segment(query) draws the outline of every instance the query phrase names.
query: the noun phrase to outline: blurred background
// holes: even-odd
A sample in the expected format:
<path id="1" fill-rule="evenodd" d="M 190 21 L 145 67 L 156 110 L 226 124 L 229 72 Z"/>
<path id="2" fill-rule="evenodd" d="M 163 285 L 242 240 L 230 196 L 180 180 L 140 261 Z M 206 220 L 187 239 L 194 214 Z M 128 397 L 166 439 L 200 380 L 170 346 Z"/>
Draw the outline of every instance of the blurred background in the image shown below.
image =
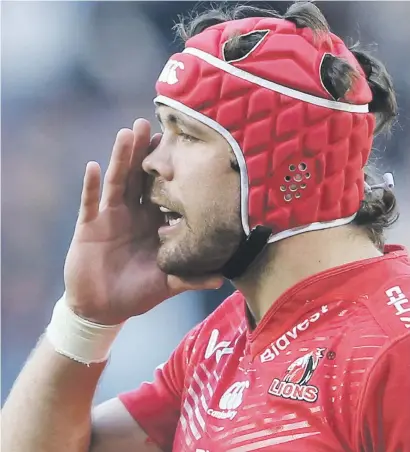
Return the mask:
<path id="1" fill-rule="evenodd" d="M 84 168 L 87 160 L 97 160 L 105 170 L 116 133 L 122 127 L 130 127 L 136 117 L 145 117 L 155 124 L 153 112 L 154 83 L 168 56 L 180 49 L 180 43 L 173 38 L 172 27 L 179 15 L 196 8 L 205 9 L 210 3 L 168 1 L 132 2 L 71 2 L 3 1 L 2 6 L 1 31 L 2 185 L 2 304 L 1 355 L 2 403 L 18 373 L 48 322 L 55 302 L 63 293 L 63 266 L 76 218 Z M 318 2 L 334 32 L 353 42 L 359 40 L 375 53 L 388 67 L 394 79 L 400 107 L 399 123 L 390 138 L 379 138 L 376 143 L 377 163 L 382 171 L 394 171 L 402 215 L 401 221 L 390 233 L 388 242 L 399 242 L 410 247 L 410 177 L 410 59 L 408 51 L 410 40 L 410 3 L 389 1 L 324 2 Z M 116 342 L 111 362 L 103 377 L 96 396 L 98 402 L 135 387 L 152 376 L 153 369 L 165 360 L 185 333 L 214 309 L 232 290 L 227 284 L 221 291 L 182 295 L 166 302 L 143 317 L 129 321 Z M 283 13 L 291 2 L 251 2 L 255 5 L 272 7 Z"/>

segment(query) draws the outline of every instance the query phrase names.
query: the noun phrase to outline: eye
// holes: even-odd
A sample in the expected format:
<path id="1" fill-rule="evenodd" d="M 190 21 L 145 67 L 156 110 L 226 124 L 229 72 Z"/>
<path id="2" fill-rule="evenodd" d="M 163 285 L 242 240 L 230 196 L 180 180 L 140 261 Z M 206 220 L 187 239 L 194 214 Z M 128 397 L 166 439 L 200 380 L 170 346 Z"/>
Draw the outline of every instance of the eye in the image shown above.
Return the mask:
<path id="1" fill-rule="evenodd" d="M 198 139 L 188 134 L 181 132 L 180 131 L 179 135 L 182 139 L 182 140 L 190 142 L 194 142 L 198 141 Z"/>

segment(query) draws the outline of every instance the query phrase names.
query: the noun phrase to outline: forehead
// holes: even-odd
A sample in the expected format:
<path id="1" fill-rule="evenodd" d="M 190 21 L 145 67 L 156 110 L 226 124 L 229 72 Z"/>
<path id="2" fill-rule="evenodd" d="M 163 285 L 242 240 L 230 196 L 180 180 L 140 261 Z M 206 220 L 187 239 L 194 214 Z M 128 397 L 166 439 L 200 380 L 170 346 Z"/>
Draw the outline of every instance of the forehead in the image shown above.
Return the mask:
<path id="1" fill-rule="evenodd" d="M 203 123 L 185 114 L 178 110 L 168 106 L 161 104 L 157 104 L 155 111 L 158 119 L 162 124 L 169 123 L 173 123 L 179 125 L 197 133 L 203 135 L 218 137 L 222 138 L 219 133 L 218 133 L 210 127 Z"/>

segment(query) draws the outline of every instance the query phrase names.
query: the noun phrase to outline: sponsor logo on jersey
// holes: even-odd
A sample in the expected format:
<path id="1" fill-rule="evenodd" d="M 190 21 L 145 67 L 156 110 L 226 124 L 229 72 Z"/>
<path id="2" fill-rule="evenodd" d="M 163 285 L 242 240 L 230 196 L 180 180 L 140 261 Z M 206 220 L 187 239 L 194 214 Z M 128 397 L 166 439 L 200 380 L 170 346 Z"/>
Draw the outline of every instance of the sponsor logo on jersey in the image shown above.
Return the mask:
<path id="1" fill-rule="evenodd" d="M 271 361 L 275 359 L 282 352 L 287 349 L 290 344 L 299 337 L 300 333 L 308 329 L 311 324 L 319 320 L 322 315 L 328 312 L 328 305 L 323 305 L 320 310 L 302 322 L 298 324 L 281 336 L 274 342 L 260 355 L 260 359 L 262 363 Z"/>
<path id="2" fill-rule="evenodd" d="M 176 60 L 170 59 L 166 64 L 161 73 L 158 80 L 159 82 L 163 82 L 169 84 L 169 85 L 173 85 L 179 82 L 177 71 L 177 69 L 181 70 L 185 70 L 184 63 L 181 62 Z"/>
<path id="3" fill-rule="evenodd" d="M 396 316 L 399 316 L 400 320 L 404 323 L 404 327 L 410 329 L 410 302 L 403 292 L 399 286 L 396 286 L 389 289 L 385 292 L 389 299 L 387 303 L 388 306 L 393 306 L 396 310 Z"/>
<path id="4" fill-rule="evenodd" d="M 220 419 L 228 419 L 232 420 L 236 416 L 237 412 L 236 409 L 240 406 L 243 401 L 243 394 L 245 389 L 249 387 L 249 381 L 245 381 L 243 382 L 236 382 L 231 386 L 227 390 L 222 396 L 219 402 L 219 406 L 220 410 L 207 409 L 207 414 L 215 418 Z"/>
<path id="5" fill-rule="evenodd" d="M 316 350 L 308 353 L 294 361 L 287 369 L 286 373 L 282 379 L 275 378 L 272 383 L 268 391 L 269 394 L 278 397 L 295 400 L 304 401 L 312 403 L 317 400 L 319 391 L 317 387 L 309 384 L 314 372 L 318 366 L 320 360 L 324 355 L 325 348 L 317 348 Z"/>
<path id="6" fill-rule="evenodd" d="M 211 334 L 205 353 L 205 359 L 210 358 L 214 353 L 217 364 L 220 360 L 223 355 L 232 354 L 234 349 L 231 345 L 231 341 L 222 341 L 218 343 L 219 331 L 218 329 L 214 329 Z"/>

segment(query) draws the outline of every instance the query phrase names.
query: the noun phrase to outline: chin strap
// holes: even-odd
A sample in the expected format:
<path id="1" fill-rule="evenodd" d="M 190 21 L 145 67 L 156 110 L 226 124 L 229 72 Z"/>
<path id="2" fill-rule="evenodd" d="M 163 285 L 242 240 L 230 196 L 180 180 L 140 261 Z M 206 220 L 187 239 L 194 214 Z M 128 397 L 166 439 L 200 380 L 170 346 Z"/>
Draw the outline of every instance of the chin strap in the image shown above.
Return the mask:
<path id="1" fill-rule="evenodd" d="M 224 277 L 230 280 L 234 279 L 242 275 L 250 266 L 265 247 L 272 232 L 270 228 L 258 225 L 252 230 L 248 236 L 244 236 L 238 248 L 230 259 L 222 268 L 221 272 Z"/>

